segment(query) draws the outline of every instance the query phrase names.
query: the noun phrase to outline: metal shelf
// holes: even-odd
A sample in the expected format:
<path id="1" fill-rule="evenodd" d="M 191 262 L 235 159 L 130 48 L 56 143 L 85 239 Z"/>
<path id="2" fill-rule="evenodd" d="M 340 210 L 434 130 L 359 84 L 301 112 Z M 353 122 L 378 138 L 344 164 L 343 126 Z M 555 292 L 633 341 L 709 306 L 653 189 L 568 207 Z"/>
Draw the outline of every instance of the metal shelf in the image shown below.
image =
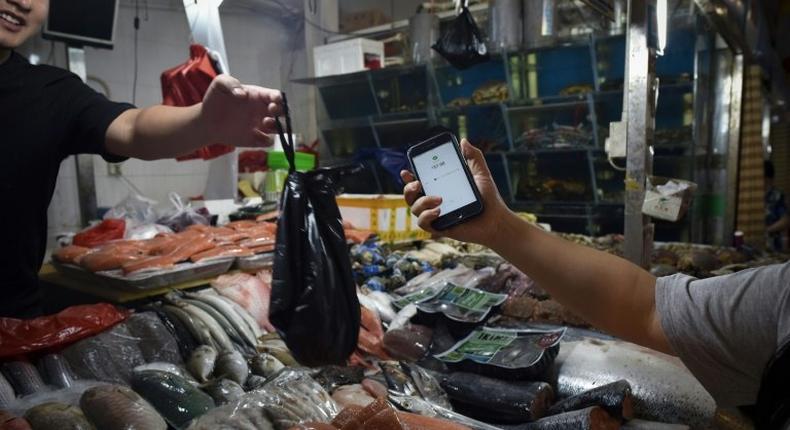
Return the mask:
<path id="1" fill-rule="evenodd" d="M 362 101 L 371 113 L 356 118 L 330 119 L 319 122 L 325 137 L 335 128 L 351 128 L 340 133 L 342 149 L 338 155 L 352 155 L 347 140 L 358 137 L 359 148 L 398 148 L 414 142 L 422 129 L 426 132 L 432 127 L 444 125 L 483 148 L 500 192 L 509 204 L 516 207 L 538 207 L 546 218 L 586 220 L 587 233 L 594 233 L 600 214 L 623 210 L 623 202 L 611 199 L 618 178 L 601 171 L 609 167 L 599 161 L 610 121 L 619 120 L 622 108 L 623 90 L 616 87 L 622 76 L 623 46 L 624 34 L 602 36 L 586 35 L 545 46 L 492 53 L 490 62 L 459 72 L 440 60 L 425 65 L 392 67 L 347 75 L 299 79 L 293 82 L 325 88 L 335 86 L 354 85 L 360 90 L 369 92 Z M 550 191 L 534 188 L 526 174 L 526 169 L 530 157 L 536 158 L 539 174 L 556 179 L 585 183 L 584 198 L 577 200 L 532 200 L 525 198 L 533 189 L 545 194 Z M 581 142 L 588 133 L 590 139 L 583 144 L 565 147 L 543 147 L 521 148 L 523 132 L 540 128 L 554 133 L 553 124 L 572 126 L 583 125 L 583 134 L 549 134 L 548 139 L 563 137 L 568 142 Z M 425 108 L 414 106 L 414 111 L 386 112 L 389 106 L 411 106 L 406 101 L 415 99 L 413 94 L 390 95 L 403 102 L 382 101 L 377 91 L 385 82 L 422 79 L 407 89 L 424 88 Z M 677 93 L 692 93 L 695 87 L 694 81 L 678 81 L 685 76 L 674 72 L 660 86 L 659 104 L 670 99 L 681 100 Z M 504 95 L 501 87 L 486 87 L 489 83 L 507 86 L 506 100 L 459 106 L 448 106 L 449 101 L 461 98 L 472 100 L 475 92 L 485 87 L 488 93 L 478 93 L 476 99 Z M 672 156 L 662 156 L 662 151 L 693 149 L 690 141 L 682 144 L 656 145 L 658 159 L 667 159 Z M 590 87 L 590 91 L 564 96 L 559 92 L 578 85 Z M 555 160 L 562 165 L 574 164 L 573 172 L 547 167 Z M 358 102 L 338 92 L 341 106 Z M 567 196 L 567 188 L 551 190 Z M 607 69 L 600 69 L 601 62 L 609 62 Z M 402 85 L 391 87 L 401 91 L 406 87 Z M 600 84 L 608 80 L 609 89 Z"/>

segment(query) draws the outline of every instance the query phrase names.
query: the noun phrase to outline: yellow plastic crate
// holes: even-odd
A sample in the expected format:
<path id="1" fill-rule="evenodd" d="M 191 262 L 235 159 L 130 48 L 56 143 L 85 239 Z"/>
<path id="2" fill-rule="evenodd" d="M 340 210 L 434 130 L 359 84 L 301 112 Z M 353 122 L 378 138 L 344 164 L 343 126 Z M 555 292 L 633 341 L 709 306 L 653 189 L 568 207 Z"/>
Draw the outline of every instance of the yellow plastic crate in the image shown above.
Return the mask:
<path id="1" fill-rule="evenodd" d="M 430 238 L 430 234 L 419 228 L 416 217 L 412 214 L 402 195 L 391 195 L 343 194 L 337 197 L 337 201 L 343 220 L 352 223 L 356 228 L 370 230 L 376 232 L 381 239 L 388 242 L 396 242 L 410 240 L 420 240 Z"/>

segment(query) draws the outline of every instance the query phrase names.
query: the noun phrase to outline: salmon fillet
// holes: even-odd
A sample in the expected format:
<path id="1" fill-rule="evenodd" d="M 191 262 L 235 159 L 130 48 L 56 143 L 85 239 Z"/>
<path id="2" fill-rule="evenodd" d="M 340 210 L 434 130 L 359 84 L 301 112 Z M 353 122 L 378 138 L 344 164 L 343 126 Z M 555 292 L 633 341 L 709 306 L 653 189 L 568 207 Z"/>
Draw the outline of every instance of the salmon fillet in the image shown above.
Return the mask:
<path id="1" fill-rule="evenodd" d="M 71 245 L 57 249 L 53 252 L 52 257 L 57 261 L 62 263 L 79 264 L 81 259 L 86 255 L 96 251 L 96 248 L 90 248 L 74 245 Z"/>
<path id="2" fill-rule="evenodd" d="M 124 274 L 128 274 L 145 270 L 156 270 L 173 268 L 176 263 L 185 261 L 194 255 L 215 247 L 214 243 L 204 234 L 199 234 L 191 238 L 182 238 L 175 242 L 169 243 L 161 249 L 173 249 L 169 253 L 122 265 Z"/>
<path id="3" fill-rule="evenodd" d="M 154 256 L 152 257 L 148 257 L 137 261 L 133 261 L 123 265 L 122 268 L 125 275 L 147 271 L 170 269 L 175 267 L 175 262 L 172 256 Z"/>
<path id="4" fill-rule="evenodd" d="M 251 249 L 233 245 L 226 246 L 221 246 L 201 252 L 190 257 L 191 262 L 197 262 L 205 260 L 216 259 L 228 257 L 243 257 L 255 255 L 254 251 Z"/>
<path id="5" fill-rule="evenodd" d="M 257 226 L 258 222 L 251 220 L 239 220 L 231 222 L 226 225 L 227 227 L 236 230 L 242 230 L 251 228 Z"/>
<path id="6" fill-rule="evenodd" d="M 274 252 L 276 245 L 275 243 L 271 243 L 271 244 L 264 245 L 253 247 L 254 248 L 249 248 L 255 255 Z"/>
<path id="7" fill-rule="evenodd" d="M 85 255 L 80 261 L 81 266 L 90 271 L 95 272 L 119 269 L 126 264 L 147 258 L 147 255 L 139 249 L 118 249 L 114 248 L 107 248 Z"/>
<path id="8" fill-rule="evenodd" d="M 240 246 L 248 248 L 253 248 L 265 246 L 274 245 L 276 240 L 274 236 L 266 234 L 268 235 L 257 236 L 251 237 L 240 242 L 239 243 Z"/>

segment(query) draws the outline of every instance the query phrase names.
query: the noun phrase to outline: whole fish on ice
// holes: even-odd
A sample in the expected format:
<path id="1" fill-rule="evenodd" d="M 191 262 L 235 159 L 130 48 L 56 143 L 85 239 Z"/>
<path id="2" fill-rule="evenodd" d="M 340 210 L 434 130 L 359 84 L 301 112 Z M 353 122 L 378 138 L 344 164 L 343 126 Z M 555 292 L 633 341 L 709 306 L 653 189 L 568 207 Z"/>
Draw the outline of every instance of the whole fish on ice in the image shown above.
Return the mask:
<path id="1" fill-rule="evenodd" d="M 558 394 L 560 398 L 576 395 L 600 385 L 626 379 L 631 384 L 635 417 L 662 422 L 687 424 L 694 428 L 708 428 L 715 413 L 716 405 L 713 399 L 677 358 L 622 341 L 581 337 L 582 340 L 563 342 L 555 364 Z"/>

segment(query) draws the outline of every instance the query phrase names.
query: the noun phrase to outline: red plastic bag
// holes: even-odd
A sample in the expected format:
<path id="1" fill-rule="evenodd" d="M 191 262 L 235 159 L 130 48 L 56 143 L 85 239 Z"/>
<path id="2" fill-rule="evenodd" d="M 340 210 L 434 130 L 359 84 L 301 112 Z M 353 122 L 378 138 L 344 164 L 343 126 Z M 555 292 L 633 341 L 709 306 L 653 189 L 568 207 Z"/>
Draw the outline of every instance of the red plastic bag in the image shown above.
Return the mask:
<path id="1" fill-rule="evenodd" d="M 84 338 L 101 332 L 126 319 L 132 313 L 106 303 L 101 303 L 90 305 L 81 305 L 69 307 L 57 314 L 26 320 L 11 318 L 0 318 L 0 359 L 24 354 L 49 348 L 64 346 Z"/>
<path id="2" fill-rule="evenodd" d="M 73 244 L 85 247 L 95 247 L 110 241 L 124 238 L 126 227 L 126 223 L 124 219 L 105 219 L 99 224 L 82 231 L 76 234 L 73 239 Z"/>
<path id="3" fill-rule="evenodd" d="M 185 63 L 164 71 L 160 77 L 163 97 L 163 104 L 171 106 L 191 106 L 201 102 L 211 83 L 217 74 L 206 48 L 194 43 L 190 48 L 190 59 Z M 199 149 L 189 154 L 175 158 L 180 161 L 196 159 L 210 160 L 233 151 L 234 147 L 221 144 L 212 144 Z"/>

